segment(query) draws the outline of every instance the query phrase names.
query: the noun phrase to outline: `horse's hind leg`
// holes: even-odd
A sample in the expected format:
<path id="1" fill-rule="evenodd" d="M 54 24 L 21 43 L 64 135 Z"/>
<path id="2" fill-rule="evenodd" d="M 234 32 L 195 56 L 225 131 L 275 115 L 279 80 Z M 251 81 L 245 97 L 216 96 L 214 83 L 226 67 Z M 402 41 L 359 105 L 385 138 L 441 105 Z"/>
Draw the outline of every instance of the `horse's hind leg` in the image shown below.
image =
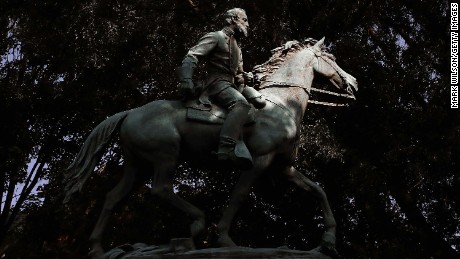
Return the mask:
<path id="1" fill-rule="evenodd" d="M 91 258 L 102 258 L 104 252 L 101 243 L 101 238 L 106 225 L 109 218 L 112 213 L 113 208 L 125 197 L 130 193 L 135 182 L 137 174 L 137 170 L 130 160 L 126 159 L 124 163 L 124 171 L 123 176 L 115 188 L 110 191 L 106 196 L 105 202 L 102 211 L 96 224 L 90 237 L 91 246 L 91 250 L 89 254 Z"/>
<path id="2" fill-rule="evenodd" d="M 194 220 L 190 227 L 191 235 L 193 239 L 200 233 L 204 230 L 205 224 L 205 216 L 203 212 L 199 209 L 173 192 L 173 174 L 176 167 L 176 159 L 174 159 L 170 156 L 163 155 L 162 159 L 157 159 L 154 163 L 154 174 L 152 188 L 152 194 L 156 195 L 168 202 L 175 207 L 184 212 L 193 218 Z"/>
<path id="3" fill-rule="evenodd" d="M 283 173 L 287 176 L 288 180 L 292 182 L 299 187 L 303 189 L 312 193 L 319 201 L 320 206 L 324 215 L 324 225 L 326 232 L 323 234 L 321 246 L 319 247 L 320 251 L 325 252 L 331 254 L 336 254 L 335 245 L 336 223 L 326 195 L 323 189 L 317 184 L 312 181 L 292 167 L 287 167 Z"/>

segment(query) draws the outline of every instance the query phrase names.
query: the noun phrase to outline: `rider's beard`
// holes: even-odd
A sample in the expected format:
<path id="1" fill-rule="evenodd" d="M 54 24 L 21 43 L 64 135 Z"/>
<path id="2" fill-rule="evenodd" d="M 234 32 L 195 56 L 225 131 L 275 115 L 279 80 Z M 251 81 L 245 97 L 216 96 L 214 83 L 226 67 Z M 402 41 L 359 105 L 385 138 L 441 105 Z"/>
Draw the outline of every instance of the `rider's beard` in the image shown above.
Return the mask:
<path id="1" fill-rule="evenodd" d="M 237 24 L 237 28 L 238 34 L 240 34 L 242 36 L 247 37 L 248 33 L 248 31 L 247 27 L 243 26 L 245 25 Z"/>

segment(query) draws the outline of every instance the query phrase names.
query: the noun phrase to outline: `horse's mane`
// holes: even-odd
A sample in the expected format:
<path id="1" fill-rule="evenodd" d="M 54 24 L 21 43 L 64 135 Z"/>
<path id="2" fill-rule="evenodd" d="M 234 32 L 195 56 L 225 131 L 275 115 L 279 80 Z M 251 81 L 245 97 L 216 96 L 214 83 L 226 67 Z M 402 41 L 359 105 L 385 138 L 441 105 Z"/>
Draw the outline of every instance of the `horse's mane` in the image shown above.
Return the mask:
<path id="1" fill-rule="evenodd" d="M 255 66 L 253 70 L 254 75 L 259 81 L 263 81 L 271 75 L 275 70 L 279 68 L 282 63 L 289 59 L 296 53 L 306 48 L 313 46 L 318 41 L 312 38 L 308 38 L 301 42 L 295 40 L 289 41 L 281 46 L 271 50 L 272 54 L 268 61 L 262 64 Z M 335 61 L 335 58 L 324 45 L 321 49 L 322 54 L 327 56 Z"/>

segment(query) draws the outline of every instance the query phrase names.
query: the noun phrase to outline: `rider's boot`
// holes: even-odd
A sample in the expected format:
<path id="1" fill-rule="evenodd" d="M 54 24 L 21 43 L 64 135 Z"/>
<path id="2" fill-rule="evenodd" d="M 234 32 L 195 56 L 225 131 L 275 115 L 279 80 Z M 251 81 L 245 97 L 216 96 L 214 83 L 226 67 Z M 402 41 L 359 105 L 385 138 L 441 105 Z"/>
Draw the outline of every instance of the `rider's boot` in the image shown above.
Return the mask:
<path id="1" fill-rule="evenodd" d="M 245 86 L 242 92 L 242 95 L 252 104 L 253 104 L 256 109 L 261 109 L 265 107 L 266 103 L 266 101 L 258 91 L 252 87 L 248 86 Z"/>
<path id="2" fill-rule="evenodd" d="M 234 165 L 243 169 L 247 169 L 252 167 L 252 160 L 250 157 L 238 156 L 235 148 L 237 143 L 241 136 L 244 124 L 250 120 L 250 113 L 251 107 L 248 103 L 240 102 L 236 102 L 230 110 L 220 132 L 220 140 L 217 153 L 217 159 L 220 161 L 224 161 L 229 162 Z"/>

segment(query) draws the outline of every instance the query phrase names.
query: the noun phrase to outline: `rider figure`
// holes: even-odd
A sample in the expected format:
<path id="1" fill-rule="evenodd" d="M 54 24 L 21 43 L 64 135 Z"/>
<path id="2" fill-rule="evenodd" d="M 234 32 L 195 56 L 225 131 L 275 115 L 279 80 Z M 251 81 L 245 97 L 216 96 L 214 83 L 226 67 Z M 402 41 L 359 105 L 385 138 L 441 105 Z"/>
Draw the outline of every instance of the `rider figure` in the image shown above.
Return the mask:
<path id="1" fill-rule="evenodd" d="M 196 97 L 199 93 L 192 80 L 193 72 L 198 63 L 203 57 L 207 57 L 207 63 L 208 75 L 205 82 L 205 86 L 212 101 L 228 110 L 228 115 L 221 129 L 217 154 L 218 160 L 234 162 L 241 162 L 235 154 L 235 146 L 241 137 L 243 125 L 250 120 L 250 115 L 252 108 L 249 102 L 253 104 L 255 108 L 264 108 L 265 102 L 260 93 L 253 88 L 245 85 L 244 80 L 252 73 L 243 73 L 243 65 L 242 54 L 237 42 L 242 37 L 246 37 L 249 25 L 245 10 L 238 8 L 234 8 L 225 13 L 225 25 L 222 30 L 213 32 L 207 34 L 199 40 L 198 44 L 191 48 L 183 60 L 181 65 L 178 69 L 178 75 L 180 83 L 180 91 L 184 94 L 186 98 Z"/>

